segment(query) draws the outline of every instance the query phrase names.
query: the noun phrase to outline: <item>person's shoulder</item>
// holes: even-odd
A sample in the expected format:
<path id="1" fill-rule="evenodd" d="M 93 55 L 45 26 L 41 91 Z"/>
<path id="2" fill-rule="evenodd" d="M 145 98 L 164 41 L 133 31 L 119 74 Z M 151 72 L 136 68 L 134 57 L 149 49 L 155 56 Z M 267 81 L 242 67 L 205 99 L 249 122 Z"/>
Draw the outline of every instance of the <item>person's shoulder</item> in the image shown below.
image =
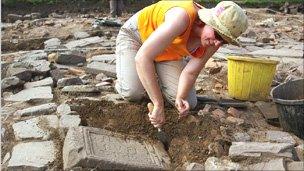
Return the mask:
<path id="1" fill-rule="evenodd" d="M 178 21 L 182 23 L 188 23 L 189 21 L 189 16 L 186 10 L 180 7 L 174 7 L 172 8 L 166 12 L 165 17 L 166 20 L 173 21 Z"/>

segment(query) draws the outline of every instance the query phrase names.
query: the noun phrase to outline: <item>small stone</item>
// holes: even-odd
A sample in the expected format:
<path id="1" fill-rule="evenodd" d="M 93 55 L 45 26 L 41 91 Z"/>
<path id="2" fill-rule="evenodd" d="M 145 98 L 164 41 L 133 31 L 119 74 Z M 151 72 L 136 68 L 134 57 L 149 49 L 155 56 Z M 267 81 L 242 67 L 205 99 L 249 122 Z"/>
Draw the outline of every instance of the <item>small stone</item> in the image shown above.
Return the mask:
<path id="1" fill-rule="evenodd" d="M 105 77 L 107 78 L 103 78 L 101 81 L 101 82 L 105 82 L 114 83 L 114 82 L 113 78 Z"/>
<path id="2" fill-rule="evenodd" d="M 48 61 L 51 63 L 55 63 L 57 61 L 58 55 L 57 53 L 52 53 L 48 55 Z"/>
<path id="3" fill-rule="evenodd" d="M 237 108 L 230 107 L 227 111 L 227 113 L 231 116 L 238 118 L 243 114 L 243 112 L 236 109 Z"/>
<path id="4" fill-rule="evenodd" d="M 65 103 L 63 103 L 57 107 L 57 113 L 61 115 L 67 115 L 71 113 L 71 109 L 69 105 Z"/>
<path id="5" fill-rule="evenodd" d="M 107 86 L 111 86 L 111 83 L 109 82 L 102 82 L 95 85 L 97 87 Z"/>
<path id="6" fill-rule="evenodd" d="M 86 38 L 90 36 L 87 32 L 79 31 L 73 33 L 75 39 L 82 39 Z"/>
<path id="7" fill-rule="evenodd" d="M 225 112 L 220 109 L 215 109 L 217 110 L 212 111 L 212 116 L 217 119 L 225 118 L 226 116 Z"/>
<path id="8" fill-rule="evenodd" d="M 218 142 L 214 142 L 208 145 L 208 151 L 209 149 L 208 155 L 215 155 L 216 157 L 220 157 L 225 155 L 226 152 L 225 151 L 222 145 Z"/>
<path id="9" fill-rule="evenodd" d="M 245 122 L 244 119 L 232 117 L 230 116 L 229 115 L 226 119 L 227 122 L 239 125 L 243 124 Z"/>
<path id="10" fill-rule="evenodd" d="M 197 163 L 186 163 L 184 166 L 185 169 L 186 167 L 186 171 L 204 171 L 204 165 Z"/>
<path id="11" fill-rule="evenodd" d="M 1 141 L 4 137 L 6 129 L 2 127 L 1 128 Z"/>
<path id="12" fill-rule="evenodd" d="M 240 165 L 236 163 L 234 163 L 228 160 L 221 160 L 218 158 L 214 157 L 210 157 L 206 160 L 205 165 L 205 171 L 209 171 L 222 170 L 240 170 Z"/>
<path id="13" fill-rule="evenodd" d="M 217 83 L 216 85 L 215 83 L 215 87 L 214 85 L 215 89 L 219 89 L 219 90 L 223 88 L 223 85 L 219 83 Z"/>
<path id="14" fill-rule="evenodd" d="M 198 115 L 202 115 L 203 116 L 210 113 L 210 110 L 212 106 L 210 104 L 206 104 L 203 109 L 204 110 L 200 110 L 198 113 Z"/>
<path id="15" fill-rule="evenodd" d="M 106 76 L 105 74 L 101 73 L 100 73 L 96 75 L 95 79 L 98 81 L 102 81 Z"/>
<path id="16" fill-rule="evenodd" d="M 82 80 L 78 77 L 73 77 L 69 78 L 63 78 L 59 79 L 57 83 L 57 87 L 60 88 L 67 86 L 74 85 L 81 85 L 83 84 Z"/>
<path id="17" fill-rule="evenodd" d="M 61 43 L 60 39 L 56 38 L 52 38 L 44 42 L 44 48 L 49 50 L 50 49 L 56 49 L 60 47 Z"/>
<path id="18" fill-rule="evenodd" d="M 13 87 L 18 85 L 22 85 L 20 84 L 25 83 L 18 78 L 19 77 L 13 76 L 11 77 L 5 78 L 1 80 L 1 88 L 4 90 L 8 88 Z"/>
<path id="19" fill-rule="evenodd" d="M 251 138 L 248 133 L 244 133 L 238 132 L 239 133 L 235 133 L 233 136 L 235 141 L 238 142 L 244 142 L 252 140 L 251 139 Z"/>

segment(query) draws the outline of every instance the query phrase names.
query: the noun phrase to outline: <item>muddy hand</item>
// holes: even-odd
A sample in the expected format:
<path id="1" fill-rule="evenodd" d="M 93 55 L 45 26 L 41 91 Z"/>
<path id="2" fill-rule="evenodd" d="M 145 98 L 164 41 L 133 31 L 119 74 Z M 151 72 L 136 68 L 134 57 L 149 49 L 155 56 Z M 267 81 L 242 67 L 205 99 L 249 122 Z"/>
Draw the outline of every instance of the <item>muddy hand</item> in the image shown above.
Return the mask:
<path id="1" fill-rule="evenodd" d="M 179 112 L 179 119 L 188 115 L 190 107 L 190 106 L 187 100 L 185 100 L 177 98 L 175 102 L 175 105 L 177 109 Z"/>
<path id="2" fill-rule="evenodd" d="M 162 109 L 157 107 L 153 107 L 155 106 L 151 103 L 148 103 L 149 115 L 148 113 L 149 119 L 151 123 L 154 127 L 159 128 L 162 126 L 165 121 L 164 113 L 163 111 L 163 107 Z"/>

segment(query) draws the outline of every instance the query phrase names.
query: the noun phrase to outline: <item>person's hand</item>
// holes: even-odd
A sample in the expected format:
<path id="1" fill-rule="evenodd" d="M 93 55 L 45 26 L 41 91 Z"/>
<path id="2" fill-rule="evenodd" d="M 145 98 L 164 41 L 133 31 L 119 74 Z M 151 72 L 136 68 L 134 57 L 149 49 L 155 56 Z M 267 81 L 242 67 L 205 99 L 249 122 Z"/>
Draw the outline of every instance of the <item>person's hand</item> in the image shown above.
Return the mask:
<path id="1" fill-rule="evenodd" d="M 150 106 L 151 104 L 150 108 L 148 103 L 149 112 L 148 117 L 149 115 L 149 119 L 152 125 L 157 128 L 160 128 L 165 122 L 164 107 L 157 106 L 153 106 L 151 103 Z M 151 112 L 151 108 L 153 108 L 152 110 Z"/>
<path id="2" fill-rule="evenodd" d="M 188 101 L 180 98 L 176 98 L 175 103 L 175 105 L 177 109 L 179 112 L 179 118 L 180 118 L 184 117 L 188 115 L 190 109 L 190 105 L 189 105 Z"/>

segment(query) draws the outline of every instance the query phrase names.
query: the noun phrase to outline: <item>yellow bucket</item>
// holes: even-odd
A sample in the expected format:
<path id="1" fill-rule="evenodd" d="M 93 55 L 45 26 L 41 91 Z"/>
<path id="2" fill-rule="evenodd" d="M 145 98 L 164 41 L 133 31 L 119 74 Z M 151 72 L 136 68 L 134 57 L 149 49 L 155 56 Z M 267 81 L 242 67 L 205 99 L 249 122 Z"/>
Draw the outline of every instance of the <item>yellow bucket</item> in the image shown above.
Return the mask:
<path id="1" fill-rule="evenodd" d="M 241 100 L 257 101 L 262 100 L 266 100 L 269 94 L 271 86 L 272 81 L 276 70 L 276 65 L 280 62 L 276 61 L 262 58 L 258 58 L 235 56 L 228 56 L 228 95 L 233 98 Z"/>

